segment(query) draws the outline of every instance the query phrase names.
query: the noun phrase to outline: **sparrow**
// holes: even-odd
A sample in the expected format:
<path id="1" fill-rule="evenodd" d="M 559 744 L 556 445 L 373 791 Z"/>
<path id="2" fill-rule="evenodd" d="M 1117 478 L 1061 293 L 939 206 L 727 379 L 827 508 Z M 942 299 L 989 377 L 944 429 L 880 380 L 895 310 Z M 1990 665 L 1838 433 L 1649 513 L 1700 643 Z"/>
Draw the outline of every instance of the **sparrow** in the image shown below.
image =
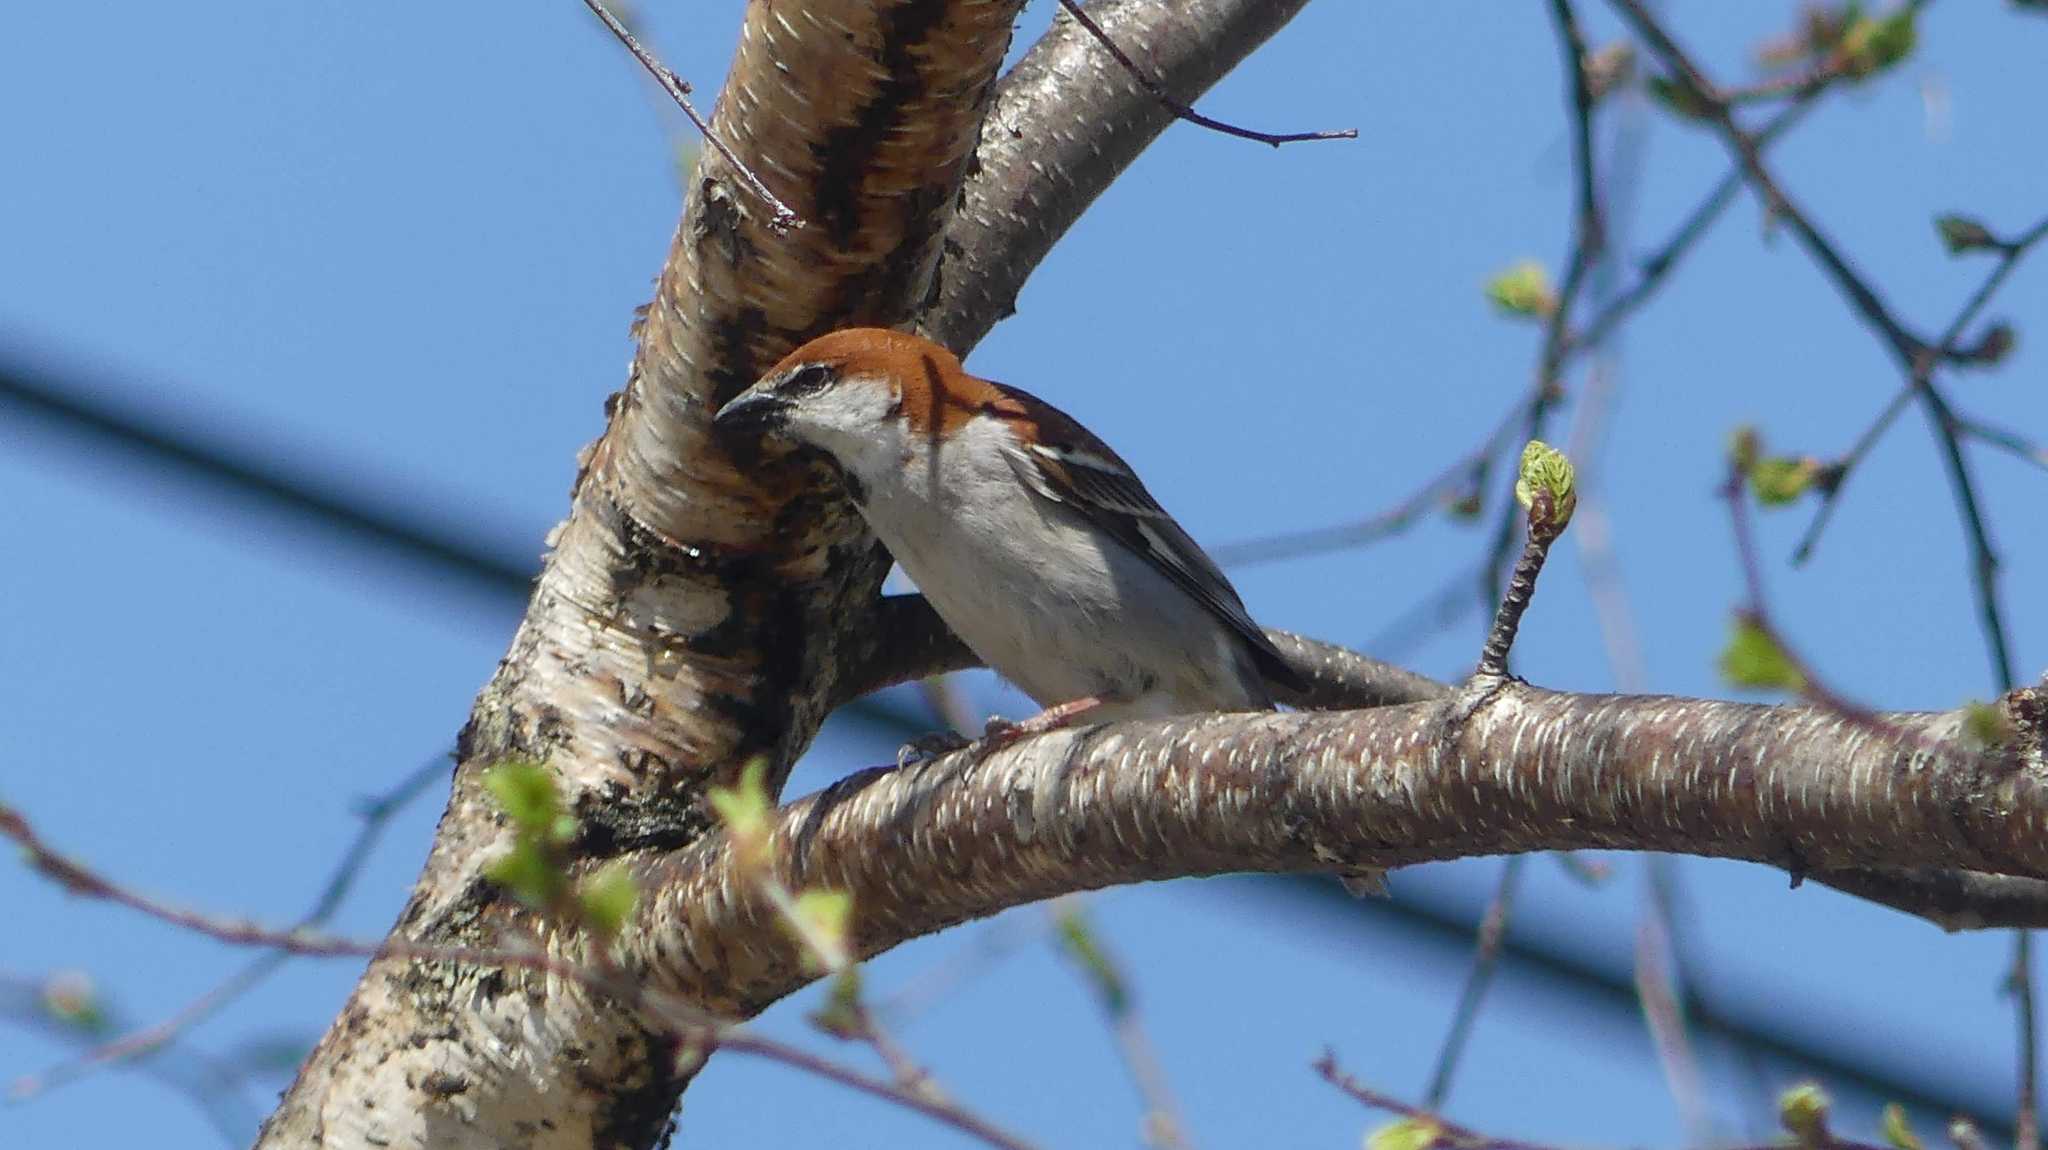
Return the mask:
<path id="1" fill-rule="evenodd" d="M 833 458 L 866 522 L 946 623 L 984 663 L 1047 709 L 1023 724 L 992 724 L 990 735 L 1049 729 L 1085 716 L 1091 721 L 1273 708 L 1272 684 L 1299 689 L 1304 683 L 1267 638 L 1220 569 L 1158 503 L 1126 462 L 1076 420 L 1034 395 L 969 374 L 951 351 L 918 336 L 888 329 L 846 328 L 800 346 L 715 414 L 714 425 L 726 433 L 769 436 L 820 450 Z"/>

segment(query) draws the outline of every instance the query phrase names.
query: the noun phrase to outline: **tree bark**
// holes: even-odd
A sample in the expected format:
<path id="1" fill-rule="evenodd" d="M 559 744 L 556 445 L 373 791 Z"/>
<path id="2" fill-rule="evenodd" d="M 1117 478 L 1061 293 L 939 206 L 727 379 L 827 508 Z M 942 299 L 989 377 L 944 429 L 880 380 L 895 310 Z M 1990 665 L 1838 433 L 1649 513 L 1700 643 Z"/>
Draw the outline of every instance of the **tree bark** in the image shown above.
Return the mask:
<path id="1" fill-rule="evenodd" d="M 815 464 L 736 456 L 710 434 L 709 413 L 802 339 L 845 323 L 900 324 L 923 298 L 1016 14 L 1017 2 L 813 0 L 802 5 L 752 3 L 713 129 L 808 225 L 781 235 L 716 150 L 706 148 L 607 431 L 588 451 L 527 615 L 459 741 L 455 790 L 423 873 L 395 931 L 415 943 L 490 947 L 525 935 L 572 959 L 580 946 L 493 888 L 481 869 L 509 840 L 479 782 L 482 768 L 510 757 L 546 761 L 582 827 L 572 850 L 582 866 L 680 847 L 705 830 L 702 790 L 764 757 L 777 784 L 814 734 L 834 690 L 843 620 L 865 613 L 888 563 L 836 486 Z M 650 1147 L 662 1136 L 683 1083 L 664 1035 L 578 989 L 526 972 L 375 961 L 268 1123 L 259 1146 Z"/>
<path id="2" fill-rule="evenodd" d="M 1565 695 L 1509 681 L 1470 709 L 1461 698 L 1353 712 L 1203 716 L 1057 732 L 980 756 L 970 749 L 924 765 L 863 771 L 781 811 L 772 842 L 773 875 L 789 888 L 820 887 L 852 893 L 855 943 L 863 956 L 971 918 L 1067 892 L 1127 883 L 1237 871 L 1359 873 L 1386 867 L 1482 854 L 1587 848 L 1664 851 L 1857 874 L 1873 884 L 1920 867 L 1989 872 L 1958 881 L 1948 895 L 1956 916 L 1984 913 L 1964 899 L 2028 900 L 2037 915 L 2048 867 L 2048 770 L 2039 726 L 2002 754 L 1973 751 L 1962 742 L 1963 713 L 1885 715 L 1880 723 L 1811 708 L 1655 697 Z M 737 1017 L 749 1015 L 810 980 L 762 890 L 716 835 L 653 865 L 642 878 L 659 893 L 632 944 L 650 954 L 658 985 Z M 2048 687 L 2011 695 L 2004 705 L 2015 715 L 2048 707 Z"/>
<path id="3" fill-rule="evenodd" d="M 901 323 L 958 309 L 933 287 L 942 230 L 965 217 L 955 210 L 1020 0 L 814 0 L 798 7 L 754 2 L 712 124 L 717 135 L 806 222 L 783 235 L 715 149 L 704 149 L 623 390 L 610 401 L 606 433 L 583 454 L 568 519 L 556 529 L 526 617 L 460 737 L 455 787 L 428 860 L 393 935 L 418 944 L 485 948 L 528 937 L 562 958 L 579 959 L 581 943 L 499 893 L 481 871 L 510 840 L 479 782 L 483 768 L 511 758 L 546 761 L 582 827 L 570 850 L 580 871 L 617 857 L 646 863 L 696 840 L 708 827 L 702 793 L 761 757 L 777 790 L 871 641 L 885 557 L 819 464 L 733 454 L 710 434 L 709 413 L 797 342 L 840 325 Z M 661 1139 L 687 1076 L 674 1068 L 668 1036 L 576 987 L 528 972 L 376 960 L 267 1123 L 257 1145 L 647 1147 Z M 1018 71 L 1032 82 L 1014 89 L 1012 124 L 1063 107 L 1114 126 L 1115 149 L 1062 158 L 1066 198 L 1035 221 L 1018 211 L 950 244 L 956 291 L 986 275 L 1012 293 L 1055 237 L 1167 122 L 1152 99 L 1093 59 L 1065 19 Z M 1159 63 L 1171 91 L 1190 100 L 1300 7 L 1303 0 L 1112 0 L 1097 17 L 1133 44 L 1182 28 Z M 978 165 L 987 187 L 1030 194 L 1029 153 L 1013 135 Z M 1033 223 L 1035 255 L 1010 252 L 1003 228 Z"/>
<path id="4" fill-rule="evenodd" d="M 483 875 L 510 833 L 480 784 L 483 768 L 511 758 L 545 762 L 578 820 L 573 870 L 625 859 L 650 892 L 620 941 L 622 975 L 741 1017 L 803 983 L 795 956 L 705 811 L 704 791 L 760 759 L 776 791 L 829 707 L 879 683 L 963 657 L 923 604 L 877 597 L 887 561 L 822 464 L 734 451 L 711 435 L 709 413 L 800 340 L 840 325 L 913 321 L 964 352 L 1009 308 L 1025 275 L 1086 206 L 1171 118 L 1064 18 L 1009 81 L 982 129 L 1019 0 L 754 0 L 713 129 L 806 223 L 785 235 L 713 148 L 704 151 L 624 388 L 583 464 L 524 621 L 462 734 L 451 803 L 395 936 L 415 944 L 489 950 L 529 938 L 563 961 L 586 960 L 584 939 L 519 906 Z M 779 814 L 772 858 L 788 883 L 852 889 L 862 954 L 1019 901 L 1112 882 L 1231 870 L 1337 871 L 1474 853 L 1593 846 L 1680 850 L 1809 866 L 1938 866 L 2046 878 L 2038 697 L 2008 700 L 2030 754 L 1979 755 L 1948 748 L 1956 716 L 1902 716 L 1882 730 L 1802 708 L 1556 695 L 1512 684 L 1481 700 L 1327 647 L 1296 641 L 1319 686 L 1299 702 L 1404 703 L 1356 713 L 1205 717 L 1047 735 L 978 760 L 968 753 L 900 771 L 864 772 Z M 571 982 L 526 969 L 375 960 L 265 1127 L 259 1146 L 648 1147 L 660 1141 L 687 1080 L 662 1029 Z M 1106 0 L 1091 7 L 1107 31 L 1186 101 L 1300 9 L 1301 0 Z"/>

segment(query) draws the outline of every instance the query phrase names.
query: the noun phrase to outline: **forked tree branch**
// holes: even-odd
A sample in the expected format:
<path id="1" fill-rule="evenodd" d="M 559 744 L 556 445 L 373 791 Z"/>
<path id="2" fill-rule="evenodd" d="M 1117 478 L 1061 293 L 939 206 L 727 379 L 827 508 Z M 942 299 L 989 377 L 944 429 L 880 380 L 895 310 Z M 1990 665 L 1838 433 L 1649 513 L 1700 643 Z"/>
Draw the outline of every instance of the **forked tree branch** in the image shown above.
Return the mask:
<path id="1" fill-rule="evenodd" d="M 393 947 L 484 947 L 525 931 L 572 956 L 583 944 L 512 902 L 482 874 L 509 833 L 481 785 L 482 769 L 507 758 L 545 761 L 582 828 L 565 852 L 576 867 L 618 858 L 645 864 L 694 841 L 709 824 L 704 791 L 764 759 L 773 789 L 806 746 L 867 641 L 886 559 L 839 490 L 816 465 L 743 451 L 711 434 L 708 414 L 799 341 L 848 323 L 893 325 L 954 310 L 932 277 L 943 250 L 956 288 L 987 275 L 1009 297 L 1059 234 L 1163 126 L 1163 109 L 1119 70 L 1113 79 L 1057 63 L 1093 43 L 1056 34 L 1017 71 L 999 130 L 985 115 L 1019 0 L 818 0 L 801 5 L 752 5 L 710 131 L 726 148 L 703 153 L 627 379 L 603 436 L 582 457 L 572 505 L 519 632 L 459 740 L 461 767 L 429 861 L 391 939 Z M 378 958 L 303 1069 L 258 1144 L 639 1147 L 657 1142 L 694 1067 L 676 1064 L 658 1027 L 522 972 Z M 1151 61 L 1170 90 L 1189 100 L 1290 17 L 1302 0 L 1119 0 L 1128 43 L 1176 47 Z M 731 155 L 807 224 L 788 230 L 743 184 Z M 1050 207 L 991 208 L 978 239 L 947 225 L 1013 192 Z M 989 306 L 969 328 L 977 338 L 1002 312 Z M 963 181 L 979 170 L 988 180 L 989 200 Z"/>
<path id="2" fill-rule="evenodd" d="M 975 164 L 946 233 L 937 282 L 918 319 L 920 332 L 964 355 L 998 322 L 1012 313 L 1024 282 L 1073 223 L 1176 117 L 1070 17 L 1056 17 L 1050 30 L 1003 80 L 987 119 Z M 1143 45 L 1143 61 L 1162 90 L 1185 105 L 1206 90 L 1288 22 L 1307 0 L 1100 0 L 1088 7 L 1095 23 L 1119 44 Z"/>

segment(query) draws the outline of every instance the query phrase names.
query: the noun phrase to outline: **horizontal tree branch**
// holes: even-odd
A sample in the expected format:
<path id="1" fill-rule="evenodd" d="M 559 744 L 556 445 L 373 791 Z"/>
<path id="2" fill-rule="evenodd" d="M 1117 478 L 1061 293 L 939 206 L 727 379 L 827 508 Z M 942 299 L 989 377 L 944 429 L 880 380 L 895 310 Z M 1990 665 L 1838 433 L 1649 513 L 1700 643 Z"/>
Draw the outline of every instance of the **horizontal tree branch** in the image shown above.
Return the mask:
<path id="1" fill-rule="evenodd" d="M 1816 868 L 1799 871 L 1800 876 L 1927 920 L 1947 930 L 1999 927 L 2048 927 L 2048 883 L 1981 874 L 1954 868 L 1903 871 L 1896 868 L 1866 868 L 1837 871 Z M 955 636 L 920 594 L 885 596 L 873 616 L 874 629 L 863 633 L 851 651 L 861 674 L 841 681 L 842 703 L 868 692 L 922 677 L 979 667 L 982 662 Z M 1450 685 L 1352 650 L 1284 631 L 1268 630 L 1267 634 L 1309 685 L 1307 692 L 1280 691 L 1280 702 L 1305 710 L 1336 711 L 1423 702 L 1448 696 Z"/>
<path id="2" fill-rule="evenodd" d="M 1961 869 L 2036 879 L 2048 878 L 2048 776 L 2038 727 L 2025 727 L 2025 746 L 1992 755 L 1962 746 L 1962 712 L 1892 715 L 1880 726 L 1821 710 L 1663 697 L 1565 695 L 1509 681 L 1463 720 L 1450 700 L 1352 712 L 1200 716 L 1054 732 L 979 756 L 973 749 L 914 766 L 863 771 L 780 811 L 768 852 L 776 877 L 793 889 L 823 887 L 852 893 L 856 950 L 865 956 L 967 919 L 1074 890 L 1223 872 L 1357 872 L 1471 855 L 1592 848 L 1675 852 L 1776 864 L 1794 871 Z M 714 834 L 642 872 L 652 896 L 628 943 L 658 983 L 718 1011 L 749 1015 L 810 979 L 757 884 Z M 2037 714 L 2044 688 L 2009 695 L 2008 712 Z"/>

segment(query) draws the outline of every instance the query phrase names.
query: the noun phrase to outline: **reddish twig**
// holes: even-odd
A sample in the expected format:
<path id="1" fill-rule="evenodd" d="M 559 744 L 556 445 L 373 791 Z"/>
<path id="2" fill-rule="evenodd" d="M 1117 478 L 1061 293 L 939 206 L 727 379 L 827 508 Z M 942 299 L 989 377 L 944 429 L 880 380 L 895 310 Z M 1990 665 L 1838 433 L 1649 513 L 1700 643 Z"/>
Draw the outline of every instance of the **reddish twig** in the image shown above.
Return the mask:
<path id="1" fill-rule="evenodd" d="M 612 970 L 575 963 L 532 949 L 458 947 L 416 943 L 393 936 L 375 944 L 305 929 L 277 930 L 246 919 L 220 917 L 173 906 L 123 886 L 51 848 L 17 810 L 0 803 L 0 837 L 11 839 L 23 849 L 31 866 L 75 895 L 114 903 L 170 925 L 226 944 L 265 948 L 297 956 L 389 959 L 524 969 L 552 975 L 615 998 L 670 1027 L 681 1039 L 770 1059 L 913 1110 L 1003 1150 L 1030 1150 L 1030 1146 L 977 1116 L 938 1097 L 845 1067 L 793 1046 L 747 1032 L 675 996 L 662 994 L 621 978 Z"/>
<path id="2" fill-rule="evenodd" d="M 29 1097 L 90 1074 L 94 1070 L 156 1051 L 254 989 L 290 957 L 281 951 L 260 956 L 159 1023 L 130 1031 L 38 1074 L 21 1077 L 10 1084 L 10 1094 L 18 1098 Z M 390 819 L 451 769 L 445 756 L 435 756 L 387 791 L 361 804 L 362 827 L 336 864 L 314 904 L 292 929 L 302 929 L 324 925 L 340 906 Z"/>

